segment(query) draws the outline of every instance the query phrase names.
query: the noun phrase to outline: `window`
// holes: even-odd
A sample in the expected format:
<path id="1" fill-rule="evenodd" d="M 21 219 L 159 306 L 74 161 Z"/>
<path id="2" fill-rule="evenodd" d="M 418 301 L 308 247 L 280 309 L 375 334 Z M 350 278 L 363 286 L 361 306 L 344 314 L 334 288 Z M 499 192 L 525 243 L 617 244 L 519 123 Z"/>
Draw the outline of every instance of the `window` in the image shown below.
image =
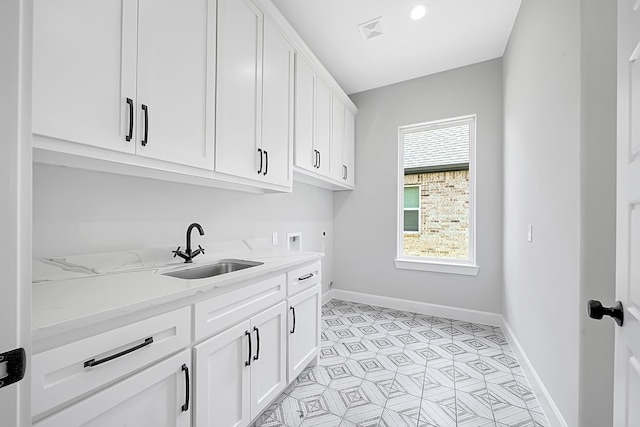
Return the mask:
<path id="1" fill-rule="evenodd" d="M 420 186 L 404 186 L 404 233 L 419 233 L 420 229 Z"/>
<path id="2" fill-rule="evenodd" d="M 458 118 L 399 127 L 399 177 L 398 188 L 399 196 L 397 268 L 402 268 L 476 275 L 479 267 L 475 266 L 474 203 L 475 136 L 475 116 Z"/>

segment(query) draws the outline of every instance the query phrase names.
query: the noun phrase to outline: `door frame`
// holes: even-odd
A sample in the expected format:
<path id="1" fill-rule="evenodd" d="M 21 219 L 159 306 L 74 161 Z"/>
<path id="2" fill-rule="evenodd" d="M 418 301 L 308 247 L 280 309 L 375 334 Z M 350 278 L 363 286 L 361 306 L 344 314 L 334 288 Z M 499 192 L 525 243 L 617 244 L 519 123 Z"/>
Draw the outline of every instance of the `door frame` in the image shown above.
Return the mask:
<path id="1" fill-rule="evenodd" d="M 26 373 L 23 380 L 0 389 L 0 409 L 3 425 L 31 426 L 30 398 L 31 312 L 32 204 L 32 164 L 31 93 L 33 0 L 2 0 L 0 4 L 0 77 L 0 141 L 2 152 L 0 159 L 0 240 L 0 270 L 2 274 L 0 312 L 0 353 L 23 347 L 26 352 Z"/>

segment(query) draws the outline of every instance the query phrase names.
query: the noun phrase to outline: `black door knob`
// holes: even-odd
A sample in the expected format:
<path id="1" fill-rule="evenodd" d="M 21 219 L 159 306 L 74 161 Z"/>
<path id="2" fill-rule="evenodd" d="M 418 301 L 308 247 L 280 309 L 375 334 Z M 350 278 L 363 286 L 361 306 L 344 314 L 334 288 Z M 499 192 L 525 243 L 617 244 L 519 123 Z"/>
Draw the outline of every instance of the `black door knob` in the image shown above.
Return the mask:
<path id="1" fill-rule="evenodd" d="M 587 303 L 587 308 L 588 314 L 590 318 L 599 320 L 603 318 L 604 315 L 610 316 L 614 318 L 618 326 L 622 326 L 624 319 L 624 313 L 622 303 L 619 301 L 616 302 L 613 307 L 603 307 L 600 301 L 594 300 L 589 300 Z"/>

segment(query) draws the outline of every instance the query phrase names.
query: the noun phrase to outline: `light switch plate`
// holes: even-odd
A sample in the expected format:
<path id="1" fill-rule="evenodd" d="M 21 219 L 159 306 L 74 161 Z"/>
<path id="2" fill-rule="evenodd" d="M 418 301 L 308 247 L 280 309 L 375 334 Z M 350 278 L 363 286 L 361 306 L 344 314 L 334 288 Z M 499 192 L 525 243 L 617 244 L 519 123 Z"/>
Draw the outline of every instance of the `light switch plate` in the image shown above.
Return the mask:
<path id="1" fill-rule="evenodd" d="M 527 238 L 528 242 L 532 242 L 533 240 L 533 225 L 528 225 L 528 233 Z"/>
<path id="2" fill-rule="evenodd" d="M 278 232 L 273 232 L 272 237 L 272 245 L 278 245 Z"/>

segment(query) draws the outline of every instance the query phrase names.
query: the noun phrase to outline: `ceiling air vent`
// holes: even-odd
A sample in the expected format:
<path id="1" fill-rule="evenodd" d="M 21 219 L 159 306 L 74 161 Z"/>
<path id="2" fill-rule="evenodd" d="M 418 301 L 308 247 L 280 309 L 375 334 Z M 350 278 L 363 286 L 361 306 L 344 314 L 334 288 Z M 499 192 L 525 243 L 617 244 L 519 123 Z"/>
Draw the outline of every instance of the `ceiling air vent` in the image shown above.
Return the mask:
<path id="1" fill-rule="evenodd" d="M 382 25 L 382 16 L 358 25 L 358 30 L 359 28 L 360 33 L 365 40 L 367 40 L 383 35 L 384 31 Z"/>

